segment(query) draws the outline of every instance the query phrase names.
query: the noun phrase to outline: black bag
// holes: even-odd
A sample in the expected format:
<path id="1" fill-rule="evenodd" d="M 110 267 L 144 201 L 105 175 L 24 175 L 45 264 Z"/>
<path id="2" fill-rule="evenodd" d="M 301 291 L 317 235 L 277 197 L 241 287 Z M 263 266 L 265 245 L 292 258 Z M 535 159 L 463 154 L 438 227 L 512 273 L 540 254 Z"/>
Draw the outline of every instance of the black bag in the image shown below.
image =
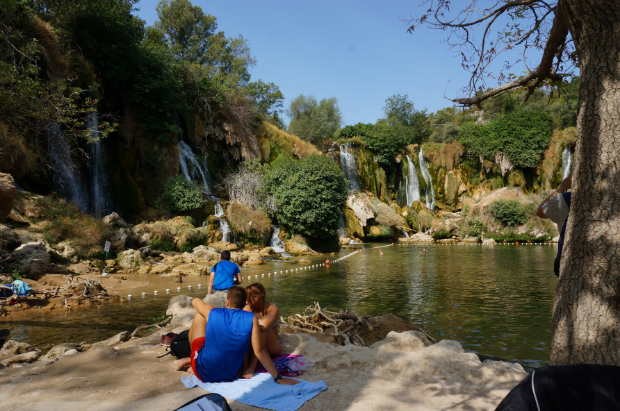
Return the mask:
<path id="1" fill-rule="evenodd" d="M 186 358 L 190 358 L 191 354 L 191 346 L 188 335 L 190 331 L 186 330 L 187 331 L 183 331 L 174 338 L 170 344 L 170 351 L 172 355 L 179 359 Z"/>
<path id="2" fill-rule="evenodd" d="M 210 401 L 218 406 L 225 411 L 233 411 L 230 407 L 225 398 L 218 394 L 212 393 L 208 394 L 205 394 L 185 404 L 179 408 L 174 411 L 182 411 L 184 407 L 185 407 L 195 402 L 199 401 L 203 398 L 207 398 Z"/>

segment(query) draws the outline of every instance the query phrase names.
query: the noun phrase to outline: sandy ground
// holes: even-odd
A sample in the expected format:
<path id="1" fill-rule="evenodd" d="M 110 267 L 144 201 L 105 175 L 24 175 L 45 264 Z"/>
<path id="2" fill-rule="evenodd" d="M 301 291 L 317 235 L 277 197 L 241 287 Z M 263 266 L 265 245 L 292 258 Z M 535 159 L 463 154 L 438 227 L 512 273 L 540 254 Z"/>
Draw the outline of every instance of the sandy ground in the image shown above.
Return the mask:
<path id="1" fill-rule="evenodd" d="M 526 374 L 518 364 L 490 361 L 480 362 L 475 354 L 465 353 L 458 343 L 448 340 L 427 347 L 415 330 L 401 333 L 390 333 L 387 339 L 370 347 L 342 346 L 320 342 L 306 334 L 282 335 L 286 352 L 304 354 L 315 366 L 300 378 L 310 381 L 323 380 L 330 388 L 305 404 L 300 410 L 364 410 L 377 409 L 398 411 L 413 410 L 493 410 L 501 400 Z M 151 336 L 126 342 L 115 347 L 96 347 L 84 352 L 49 360 L 43 360 L 17 368 L 0 369 L 0 402 L 3 410 L 40 411 L 81 410 L 173 410 L 190 400 L 207 392 L 199 388 L 186 390 L 180 381 L 180 377 L 189 374 L 172 371 L 173 356 L 156 359 L 166 350 L 158 344 L 160 331 Z M 229 400 L 232 410 L 256 410 L 257 408 Z"/>

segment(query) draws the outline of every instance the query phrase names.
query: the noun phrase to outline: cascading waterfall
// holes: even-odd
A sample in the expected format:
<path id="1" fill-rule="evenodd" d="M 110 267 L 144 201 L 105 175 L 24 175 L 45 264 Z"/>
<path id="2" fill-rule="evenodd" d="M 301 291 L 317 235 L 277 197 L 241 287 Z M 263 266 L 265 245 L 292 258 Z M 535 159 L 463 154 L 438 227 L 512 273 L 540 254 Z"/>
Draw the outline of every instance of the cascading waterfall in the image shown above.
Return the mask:
<path id="1" fill-rule="evenodd" d="M 337 231 L 339 236 L 342 237 L 348 237 L 346 229 L 346 224 L 345 220 L 344 215 L 342 215 L 339 217 L 338 224 L 338 229 Z"/>
<path id="2" fill-rule="evenodd" d="M 71 148 L 69 142 L 57 123 L 53 122 L 48 127 L 46 132 L 48 140 L 48 146 L 51 166 L 54 171 L 53 180 L 54 190 L 61 196 L 76 204 L 84 212 L 88 213 L 88 196 L 81 188 L 81 180 L 71 157 Z"/>
<path id="3" fill-rule="evenodd" d="M 273 233 L 270 241 L 270 245 L 274 252 L 281 254 L 281 253 L 285 253 L 286 249 L 285 246 L 285 242 L 279 238 L 280 229 L 277 225 L 272 225 Z"/>
<path id="4" fill-rule="evenodd" d="M 406 232 L 404 228 L 402 230 L 405 237 L 408 238 L 409 238 L 409 236 L 407 232 Z"/>
<path id="5" fill-rule="evenodd" d="M 567 178 L 571 170 L 572 160 L 572 154 L 569 148 L 565 147 L 562 153 L 562 163 L 563 179 Z"/>
<path id="6" fill-rule="evenodd" d="M 207 166 L 206 161 L 202 161 L 196 156 L 191 148 L 188 144 L 181 140 L 179 143 L 180 154 L 179 155 L 179 160 L 181 171 L 188 181 L 199 180 L 202 184 L 205 190 L 205 193 L 210 194 L 212 182 Z"/>
<path id="7" fill-rule="evenodd" d="M 424 179 L 426 184 L 425 203 L 426 207 L 433 212 L 435 201 L 435 196 L 432 183 L 432 179 L 430 174 L 428 170 L 428 166 L 424 159 L 423 151 L 420 149 L 419 156 L 419 163 L 422 175 Z"/>
<path id="8" fill-rule="evenodd" d="M 413 202 L 421 200 L 420 195 L 420 191 L 419 182 L 415 165 L 411 160 L 411 158 L 407 155 L 406 155 L 408 166 L 408 173 L 404 180 L 405 184 L 404 188 L 405 192 L 405 198 L 407 206 L 411 206 Z"/>
<path id="9" fill-rule="evenodd" d="M 91 137 L 97 140 L 89 144 L 89 148 L 91 157 L 90 177 L 91 189 L 90 213 L 96 216 L 103 216 L 109 209 L 109 196 L 106 194 L 107 190 L 107 179 L 104 168 L 103 149 L 101 140 L 99 140 L 99 120 L 97 112 L 93 112 L 88 119 L 88 126 L 91 131 Z"/>
<path id="10" fill-rule="evenodd" d="M 340 161 L 342 170 L 349 183 L 349 190 L 358 190 L 360 187 L 359 175 L 355 158 L 352 153 L 349 152 L 349 144 L 340 144 Z"/>
<path id="11" fill-rule="evenodd" d="M 223 235 L 222 240 L 224 242 L 230 242 L 230 238 L 231 230 L 227 221 L 224 217 L 225 214 L 223 209 L 218 200 L 215 205 L 215 212 L 217 212 L 213 215 L 219 219 L 220 229 Z"/>

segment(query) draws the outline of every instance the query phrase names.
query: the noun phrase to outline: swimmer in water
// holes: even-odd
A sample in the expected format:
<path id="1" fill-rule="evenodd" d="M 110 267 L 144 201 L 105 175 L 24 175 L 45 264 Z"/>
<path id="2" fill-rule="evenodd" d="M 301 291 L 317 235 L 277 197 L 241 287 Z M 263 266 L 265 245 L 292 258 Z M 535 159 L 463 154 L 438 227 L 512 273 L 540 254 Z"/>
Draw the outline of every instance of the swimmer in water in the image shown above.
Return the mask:
<path id="1" fill-rule="evenodd" d="M 425 248 L 422 250 L 425 252 L 427 252 L 427 249 Z"/>
<path id="2" fill-rule="evenodd" d="M 380 255 L 383 256 L 384 255 L 381 249 L 380 251 Z"/>

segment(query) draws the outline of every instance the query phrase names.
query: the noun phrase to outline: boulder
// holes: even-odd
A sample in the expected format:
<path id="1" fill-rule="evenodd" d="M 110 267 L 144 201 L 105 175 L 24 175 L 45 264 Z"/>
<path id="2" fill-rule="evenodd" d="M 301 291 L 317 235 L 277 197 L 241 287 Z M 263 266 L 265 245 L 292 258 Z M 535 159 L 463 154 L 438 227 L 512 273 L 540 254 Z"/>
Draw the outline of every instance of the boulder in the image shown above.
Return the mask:
<path id="1" fill-rule="evenodd" d="M 434 241 L 433 237 L 427 234 L 420 232 L 419 232 L 412 235 L 408 238 L 399 238 L 399 241 L 404 242 L 434 242 Z"/>
<path id="2" fill-rule="evenodd" d="M 196 312 L 196 311 L 192 305 L 193 298 L 189 296 L 182 295 L 171 298 L 165 315 L 173 317 L 171 324 L 174 328 L 189 328 L 189 326 L 185 327 L 186 325 L 190 325 Z"/>
<path id="3" fill-rule="evenodd" d="M 287 252 L 295 254 L 299 254 L 306 255 L 317 254 L 305 243 L 305 239 L 300 236 L 296 236 L 292 239 L 285 240 L 285 245 Z"/>
<path id="4" fill-rule="evenodd" d="M 21 245 L 21 242 L 18 235 L 14 230 L 7 226 L 0 224 L 0 249 L 5 249 L 12 250 Z"/>
<path id="5" fill-rule="evenodd" d="M 154 264 L 154 265 L 150 267 L 150 274 L 163 274 L 168 271 L 169 271 L 171 267 L 169 265 L 165 264 Z"/>
<path id="6" fill-rule="evenodd" d="M 129 340 L 131 336 L 130 335 L 128 331 L 124 331 L 110 338 L 103 341 L 99 342 L 93 344 L 92 347 L 111 347 L 113 346 Z"/>
<path id="7" fill-rule="evenodd" d="M 29 344 L 24 342 L 20 342 L 13 340 L 7 340 L 0 351 L 0 356 L 10 356 L 22 354 L 35 351 L 40 353 L 41 352 Z"/>
<path id="8" fill-rule="evenodd" d="M 362 227 L 355 214 L 352 210 L 348 208 L 344 210 L 344 214 L 346 225 L 346 232 L 349 236 L 353 237 L 357 237 L 359 238 L 364 237 L 364 232 Z"/>
<path id="9" fill-rule="evenodd" d="M 202 245 L 197 247 L 193 251 L 193 261 L 201 263 L 207 263 L 214 264 L 220 260 L 220 253 L 209 247 Z"/>
<path id="10" fill-rule="evenodd" d="M 347 245 L 351 243 L 351 239 L 349 238 L 344 237 L 340 237 L 339 240 L 340 246 L 342 246 Z"/>
<path id="11" fill-rule="evenodd" d="M 50 255 L 45 252 L 45 244 L 41 242 L 31 242 L 20 246 L 13 252 L 10 259 L 4 263 L 5 268 L 9 270 L 18 270 L 22 275 L 35 276 L 44 275 L 50 271 L 52 267 L 51 259 Z"/>
<path id="12" fill-rule="evenodd" d="M 209 246 L 219 253 L 226 250 L 231 251 L 236 251 L 238 250 L 238 246 L 234 243 L 218 241 L 218 242 L 213 243 Z"/>
<path id="13" fill-rule="evenodd" d="M 480 241 L 478 237 L 466 237 L 460 239 L 460 242 L 469 243 L 479 243 Z"/>
<path id="14" fill-rule="evenodd" d="M 27 352 L 27 353 L 10 356 L 4 357 L 0 357 L 0 365 L 6 367 L 12 364 L 21 363 L 28 363 L 36 361 L 41 355 L 40 351 Z"/>
<path id="15" fill-rule="evenodd" d="M 214 306 L 217 308 L 225 308 L 226 305 L 227 295 L 224 291 L 218 291 L 211 294 L 209 294 L 202 300 L 206 303 Z"/>
<path id="16" fill-rule="evenodd" d="M 271 256 L 275 254 L 274 249 L 271 247 L 265 247 L 259 252 L 260 256 L 265 257 Z"/>
<path id="17" fill-rule="evenodd" d="M 208 268 L 194 263 L 189 264 L 185 264 L 174 267 L 171 272 L 184 275 L 196 276 L 205 275 Z"/>
<path id="18" fill-rule="evenodd" d="M 483 238 L 482 240 L 482 244 L 485 245 L 495 245 L 496 243 L 494 239 L 488 238 Z"/>
<path id="19" fill-rule="evenodd" d="M 128 225 L 116 212 L 113 212 L 102 219 L 103 222 L 107 224 L 119 227 L 129 227 L 129 223 Z"/>
<path id="20" fill-rule="evenodd" d="M 375 217 L 372 205 L 365 194 L 361 193 L 351 194 L 347 199 L 347 207 L 353 211 L 361 226 L 365 227 L 368 219 L 372 219 Z"/>
<path id="21" fill-rule="evenodd" d="M 135 269 L 140 266 L 143 262 L 142 256 L 140 252 L 136 250 L 127 250 L 120 253 L 117 260 L 118 264 L 121 268 L 131 270 Z"/>
<path id="22" fill-rule="evenodd" d="M 59 263 L 63 264 L 70 263 L 78 263 L 78 257 L 75 249 L 67 242 L 62 242 L 52 246 L 46 242 L 46 251 L 50 256 L 53 263 Z"/>
<path id="23" fill-rule="evenodd" d="M 260 253 L 255 251 L 250 251 L 252 252 L 247 252 L 243 253 L 244 255 L 245 260 L 243 263 L 243 267 L 261 265 L 265 264 L 263 257 Z"/>
<path id="24" fill-rule="evenodd" d="M 80 263 L 78 264 L 73 264 L 68 267 L 67 268 L 68 271 L 74 274 L 79 275 L 85 276 L 88 275 L 97 275 L 102 273 L 99 269 L 89 266 L 85 264 Z"/>
<path id="25" fill-rule="evenodd" d="M 48 359 L 57 358 L 66 353 L 72 350 L 77 352 L 77 349 L 81 347 L 77 344 L 70 343 L 60 344 L 55 346 L 51 349 L 48 352 L 42 359 Z"/>
<path id="26" fill-rule="evenodd" d="M 2 220 L 10 214 L 17 196 L 17 189 L 14 182 L 13 178 L 10 174 L 0 173 L 0 220 Z"/>
<path id="27" fill-rule="evenodd" d="M 165 264 L 176 264 L 174 265 L 183 264 L 188 264 L 194 262 L 194 256 L 188 253 L 185 253 L 181 254 L 169 255 L 163 258 L 161 262 Z M 219 259 L 219 254 L 218 256 L 218 261 Z"/>
<path id="28" fill-rule="evenodd" d="M 244 266 L 242 265 L 249 260 L 249 258 L 248 254 L 240 252 L 232 252 L 231 255 L 230 261 L 240 266 Z"/>

